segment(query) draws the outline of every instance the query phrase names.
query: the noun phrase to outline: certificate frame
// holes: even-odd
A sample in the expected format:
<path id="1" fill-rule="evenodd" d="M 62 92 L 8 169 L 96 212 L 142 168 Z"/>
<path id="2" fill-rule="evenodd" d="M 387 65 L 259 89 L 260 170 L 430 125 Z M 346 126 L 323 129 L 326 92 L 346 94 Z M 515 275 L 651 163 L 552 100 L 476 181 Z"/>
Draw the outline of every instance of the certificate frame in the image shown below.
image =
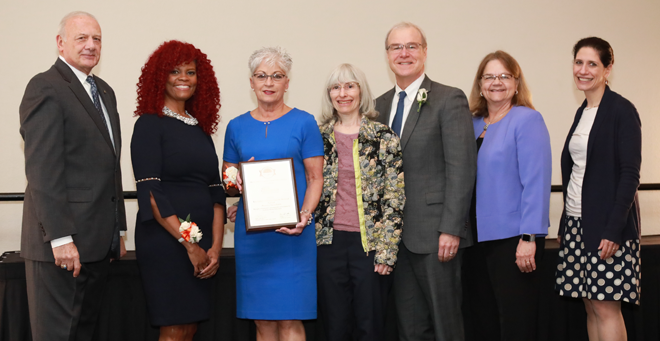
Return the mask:
<path id="1" fill-rule="evenodd" d="M 271 230 L 283 227 L 294 228 L 300 221 L 298 199 L 293 158 L 282 158 L 274 159 L 244 162 L 239 163 L 240 172 L 242 180 L 242 193 L 246 232 Z"/>

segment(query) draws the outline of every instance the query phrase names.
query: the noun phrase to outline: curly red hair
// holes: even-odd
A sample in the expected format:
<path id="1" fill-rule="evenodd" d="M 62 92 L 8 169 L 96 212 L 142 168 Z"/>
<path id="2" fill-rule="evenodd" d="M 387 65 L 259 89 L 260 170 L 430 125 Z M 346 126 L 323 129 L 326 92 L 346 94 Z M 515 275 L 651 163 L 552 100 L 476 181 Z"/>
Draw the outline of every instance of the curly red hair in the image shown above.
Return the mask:
<path id="1" fill-rule="evenodd" d="M 137 84 L 137 107 L 135 111 L 136 116 L 147 114 L 156 114 L 161 117 L 163 116 L 162 110 L 164 106 L 165 86 L 170 73 L 176 66 L 195 61 L 197 70 L 197 86 L 194 95 L 186 102 L 185 107 L 188 112 L 198 120 L 200 126 L 206 134 L 210 135 L 215 132 L 220 118 L 219 112 L 220 106 L 220 92 L 216 76 L 210 61 L 204 53 L 191 44 L 174 40 L 165 42 L 156 49 L 142 68 L 142 73 Z"/>

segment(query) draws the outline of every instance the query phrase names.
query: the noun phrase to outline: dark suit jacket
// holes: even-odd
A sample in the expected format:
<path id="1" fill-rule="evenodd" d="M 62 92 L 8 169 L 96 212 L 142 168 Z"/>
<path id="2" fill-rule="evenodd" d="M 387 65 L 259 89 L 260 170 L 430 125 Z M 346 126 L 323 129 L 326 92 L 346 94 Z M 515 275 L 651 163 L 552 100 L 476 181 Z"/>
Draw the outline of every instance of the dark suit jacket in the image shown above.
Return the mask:
<path id="1" fill-rule="evenodd" d="M 422 254 L 437 253 L 439 233 L 447 233 L 461 237 L 460 247 L 470 246 L 473 242 L 467 221 L 476 172 L 476 147 L 471 116 L 466 98 L 462 90 L 433 82 L 426 76 L 420 87 L 428 91 L 428 101 L 423 104 L 419 113 L 417 101 L 413 104 L 401 135 L 401 143 L 405 181 L 406 204 L 404 210 L 404 222 L 402 231 L 402 241 L 411 252 Z M 388 125 L 395 88 L 380 96 L 376 101 L 376 109 L 380 114 L 377 120 Z"/>
<path id="2" fill-rule="evenodd" d="M 641 153 L 641 122 L 637 111 L 633 104 L 620 95 L 606 87 L 588 138 L 586 167 L 582 188 L 582 226 L 584 234 L 585 247 L 589 251 L 596 251 L 602 238 L 620 244 L 624 241 L 639 238 L 640 230 L 639 203 L 637 197 L 637 191 L 640 181 Z M 568 149 L 569 142 L 587 104 L 586 99 L 577 112 L 572 126 L 566 139 L 561 158 L 562 182 L 564 199 L 566 198 L 573 162 Z M 564 209 L 559 233 L 563 234 L 565 213 Z"/>
<path id="3" fill-rule="evenodd" d="M 25 167 L 28 184 L 25 191 L 21 243 L 21 257 L 37 261 L 54 261 L 50 240 L 72 235 L 82 262 L 92 262 L 101 260 L 108 255 L 114 235 L 120 230 L 126 230 L 126 224 L 120 165 L 121 137 L 115 94 L 109 85 L 99 78 L 95 77 L 100 96 L 108 112 L 113 133 L 116 151 L 113 147 L 107 129 L 88 94 L 69 66 L 58 58 L 54 65 L 47 71 L 33 77 L 27 86 L 20 107 L 20 132 L 24 140 Z"/>

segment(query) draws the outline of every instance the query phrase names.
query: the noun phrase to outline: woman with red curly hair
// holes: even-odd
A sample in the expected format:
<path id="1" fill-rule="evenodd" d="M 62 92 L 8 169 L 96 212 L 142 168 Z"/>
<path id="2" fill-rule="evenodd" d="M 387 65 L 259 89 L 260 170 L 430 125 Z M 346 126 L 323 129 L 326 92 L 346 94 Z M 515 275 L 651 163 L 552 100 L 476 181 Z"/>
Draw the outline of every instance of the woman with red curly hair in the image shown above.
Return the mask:
<path id="1" fill-rule="evenodd" d="M 221 184 L 217 155 L 210 135 L 215 132 L 219 120 L 220 94 L 214 71 L 206 55 L 192 45 L 178 41 L 169 41 L 162 44 L 151 56 L 143 68 L 137 85 L 138 103 L 135 113 L 139 117 L 135 124 L 131 145 L 132 164 L 137 186 L 139 211 L 137 215 L 135 238 L 137 258 L 144 286 L 151 323 L 160 327 L 160 340 L 192 340 L 198 322 L 210 318 L 210 278 L 216 274 L 223 239 L 225 216 L 225 194 Z"/>

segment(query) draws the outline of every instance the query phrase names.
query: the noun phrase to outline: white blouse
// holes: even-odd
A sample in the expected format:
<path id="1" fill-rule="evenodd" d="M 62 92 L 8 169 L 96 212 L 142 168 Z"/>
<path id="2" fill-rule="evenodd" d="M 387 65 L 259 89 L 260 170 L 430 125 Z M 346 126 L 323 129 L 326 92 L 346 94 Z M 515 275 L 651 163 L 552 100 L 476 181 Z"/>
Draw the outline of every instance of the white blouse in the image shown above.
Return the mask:
<path id="1" fill-rule="evenodd" d="M 585 108 L 578 124 L 572 136 L 568 146 L 571 157 L 574 163 L 571 174 L 569 183 L 567 189 L 567 195 L 565 203 L 566 215 L 576 217 L 581 217 L 582 186 L 586 167 L 587 155 L 587 150 L 589 135 L 593 125 L 598 108 Z"/>

